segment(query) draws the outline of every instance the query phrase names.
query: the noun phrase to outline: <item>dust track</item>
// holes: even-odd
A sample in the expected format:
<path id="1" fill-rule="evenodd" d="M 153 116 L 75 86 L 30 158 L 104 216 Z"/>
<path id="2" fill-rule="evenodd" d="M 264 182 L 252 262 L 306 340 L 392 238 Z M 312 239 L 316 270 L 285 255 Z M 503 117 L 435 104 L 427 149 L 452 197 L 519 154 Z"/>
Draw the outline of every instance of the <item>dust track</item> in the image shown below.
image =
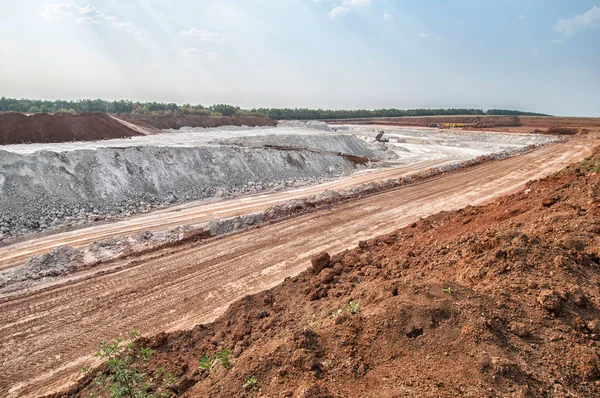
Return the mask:
<path id="1" fill-rule="evenodd" d="M 200 244 L 194 243 L 163 250 L 141 257 L 134 263 L 117 262 L 54 283 L 9 296 L 0 297 L 0 312 L 2 316 L 0 327 L 0 373 L 0 396 L 35 396 L 56 390 L 75 380 L 82 365 L 92 362 L 87 356 L 94 350 L 100 340 L 112 338 L 134 329 L 146 334 L 188 327 L 215 319 L 233 300 L 269 288 L 305 269 L 312 255 L 323 250 L 333 253 L 356 245 L 358 241 L 402 227 L 423 216 L 485 202 L 520 189 L 526 181 L 548 175 L 590 154 L 594 141 L 578 139 L 561 144 L 555 144 L 522 156 L 485 164 L 409 186 L 392 190 L 343 204 L 335 207 Z"/>

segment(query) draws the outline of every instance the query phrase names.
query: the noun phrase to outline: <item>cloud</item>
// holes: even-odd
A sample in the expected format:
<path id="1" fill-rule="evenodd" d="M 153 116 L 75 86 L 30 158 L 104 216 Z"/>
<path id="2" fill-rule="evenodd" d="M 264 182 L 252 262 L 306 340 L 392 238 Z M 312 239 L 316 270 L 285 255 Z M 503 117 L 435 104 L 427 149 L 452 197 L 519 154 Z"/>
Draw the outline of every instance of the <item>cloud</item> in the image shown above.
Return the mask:
<path id="1" fill-rule="evenodd" d="M 329 13 L 330 18 L 334 19 L 347 13 L 350 11 L 349 8 L 341 6 L 338 6 L 331 10 Z"/>
<path id="2" fill-rule="evenodd" d="M 182 53 L 182 55 L 186 57 L 203 56 L 207 58 L 214 58 L 218 56 L 218 54 L 213 52 L 206 51 L 196 48 L 186 48 Z"/>
<path id="3" fill-rule="evenodd" d="M 522 20 L 527 19 L 527 16 L 523 14 L 519 14 L 518 13 L 517 18 Z"/>
<path id="4" fill-rule="evenodd" d="M 391 14 L 386 11 L 383 15 L 383 19 L 387 21 L 391 20 L 394 17 Z"/>
<path id="5" fill-rule="evenodd" d="M 342 5 L 347 6 L 356 6 L 369 5 L 371 2 L 371 0 L 343 0 L 342 3 Z"/>
<path id="6" fill-rule="evenodd" d="M 40 14 L 47 19 L 59 19 L 65 17 L 72 17 L 76 19 L 77 23 L 100 23 L 107 18 L 104 14 L 91 5 L 87 5 L 86 7 L 81 7 L 74 4 L 66 3 L 62 3 L 58 4 L 54 4 L 46 5 L 44 11 Z"/>
<path id="7" fill-rule="evenodd" d="M 554 45 L 558 45 L 564 43 L 564 40 L 560 39 L 556 39 L 549 42 L 549 43 Z"/>
<path id="8" fill-rule="evenodd" d="M 206 41 L 221 41 L 225 37 L 220 33 L 212 32 L 208 32 L 194 28 L 188 30 L 184 30 L 180 31 L 180 35 L 189 36 L 193 36 L 197 37 L 201 40 Z"/>
<path id="9" fill-rule="evenodd" d="M 531 56 L 536 57 L 540 55 L 540 49 L 538 48 L 532 48 L 530 52 L 530 54 Z"/>
<path id="10" fill-rule="evenodd" d="M 69 3 L 62 3 L 58 4 L 50 4 L 45 6 L 44 10 L 40 15 L 45 18 L 50 20 L 57 19 L 71 19 L 75 21 L 79 24 L 87 24 L 102 25 L 118 29 L 122 29 L 131 34 L 138 40 L 142 40 L 142 34 L 135 27 L 132 23 L 123 21 L 114 16 L 107 15 L 100 11 L 90 4 L 84 7 Z"/>
<path id="11" fill-rule="evenodd" d="M 441 40 L 441 36 L 440 36 L 434 32 L 427 30 L 425 30 L 418 34 L 419 38 L 426 39 L 431 38 L 437 40 Z"/>
<path id="12" fill-rule="evenodd" d="M 584 30 L 598 27 L 600 24 L 600 7 L 594 5 L 591 9 L 584 13 L 568 19 L 559 19 L 554 26 L 556 32 L 564 34 L 568 36 L 572 36 Z"/>

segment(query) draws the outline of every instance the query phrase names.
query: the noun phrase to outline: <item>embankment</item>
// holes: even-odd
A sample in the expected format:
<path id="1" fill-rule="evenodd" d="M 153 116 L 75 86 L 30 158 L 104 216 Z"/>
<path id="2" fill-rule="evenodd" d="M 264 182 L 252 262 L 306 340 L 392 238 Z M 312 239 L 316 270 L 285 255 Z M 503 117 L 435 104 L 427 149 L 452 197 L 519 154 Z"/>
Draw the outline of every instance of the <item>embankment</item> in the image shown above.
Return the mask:
<path id="1" fill-rule="evenodd" d="M 368 125 L 402 126 L 427 127 L 431 124 L 446 123 L 457 123 L 468 124 L 473 123 L 477 120 L 477 116 L 473 115 L 466 115 L 464 116 L 434 116 L 412 117 L 380 118 L 350 119 L 326 120 L 328 124 L 345 124 Z M 516 116 L 481 116 L 480 118 L 486 127 L 506 127 L 521 126 L 520 118 Z"/>
<path id="2" fill-rule="evenodd" d="M 1 113 L 0 118 L 0 145 L 32 143 L 53 143 L 75 141 L 88 141 L 130 137 L 142 134 L 126 126 L 104 113 L 91 113 L 73 114 L 69 113 L 45 114 L 36 114 L 29 116 L 19 113 Z"/>
<path id="3" fill-rule="evenodd" d="M 117 118 L 157 132 L 164 129 L 179 129 L 183 127 L 200 127 L 209 128 L 225 126 L 247 126 L 251 127 L 266 126 L 276 126 L 278 122 L 267 117 L 245 116 L 211 116 L 189 115 L 153 115 L 131 114 L 115 114 Z"/>
<path id="4" fill-rule="evenodd" d="M 47 229 L 55 226 L 76 224 L 126 216 L 175 203 L 213 197 L 231 196 L 309 184 L 350 174 L 362 166 L 347 156 L 363 157 L 371 152 L 354 136 L 329 136 L 334 140 L 333 147 L 340 148 L 340 140 L 346 142 L 347 151 L 343 154 L 328 152 L 322 143 L 328 137 L 320 137 L 320 151 L 297 148 L 279 148 L 223 146 L 179 147 L 140 146 L 121 148 L 100 148 L 96 150 L 83 149 L 64 152 L 41 151 L 28 154 L 0 151 L 0 238 Z"/>

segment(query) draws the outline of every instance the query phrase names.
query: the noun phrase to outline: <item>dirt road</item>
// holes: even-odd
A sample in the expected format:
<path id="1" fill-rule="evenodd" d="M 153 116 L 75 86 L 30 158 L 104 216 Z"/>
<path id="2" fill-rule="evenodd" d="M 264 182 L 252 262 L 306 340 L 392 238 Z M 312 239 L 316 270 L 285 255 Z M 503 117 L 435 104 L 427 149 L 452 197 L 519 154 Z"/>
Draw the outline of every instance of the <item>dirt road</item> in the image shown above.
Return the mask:
<path id="1" fill-rule="evenodd" d="M 590 154 L 594 141 L 578 139 L 562 144 L 551 145 L 532 153 L 498 162 L 492 162 L 410 186 L 400 188 L 264 227 L 198 244 L 189 244 L 163 250 L 142 257 L 134 263 L 118 262 L 67 278 L 60 282 L 0 298 L 2 321 L 0 325 L 0 396 L 35 396 L 53 391 L 76 379 L 81 366 L 91 362 L 89 357 L 100 340 L 112 338 L 134 329 L 146 334 L 188 327 L 214 319 L 235 299 L 276 285 L 286 277 L 295 275 L 307 267 L 311 256 L 323 250 L 333 253 L 355 245 L 358 241 L 402 227 L 421 217 L 439 212 L 482 203 L 522 188 L 526 181 L 550 174 Z"/>
<path id="2" fill-rule="evenodd" d="M 223 219 L 260 211 L 294 198 L 303 198 L 318 194 L 326 190 L 340 190 L 349 187 L 389 178 L 397 178 L 450 163 L 459 162 L 470 158 L 464 154 L 449 154 L 447 158 L 422 161 L 403 167 L 396 167 L 392 169 L 380 169 L 372 170 L 322 184 L 280 192 L 240 197 L 232 200 L 216 202 L 212 200 L 199 202 L 193 202 L 146 214 L 129 218 L 123 221 L 89 227 L 68 232 L 37 237 L 0 248 L 0 271 L 24 264 L 33 255 L 48 253 L 58 246 L 65 245 L 73 247 L 82 247 L 108 238 L 131 235 L 141 231 L 158 231 L 184 225 L 202 226 L 217 218 Z"/>

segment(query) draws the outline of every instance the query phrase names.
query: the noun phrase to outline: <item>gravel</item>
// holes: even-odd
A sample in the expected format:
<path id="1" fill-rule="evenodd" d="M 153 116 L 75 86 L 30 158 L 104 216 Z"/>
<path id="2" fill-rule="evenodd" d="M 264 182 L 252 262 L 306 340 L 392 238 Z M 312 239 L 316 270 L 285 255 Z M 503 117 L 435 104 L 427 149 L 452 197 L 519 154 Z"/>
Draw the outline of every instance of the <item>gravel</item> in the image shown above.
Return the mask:
<path id="1" fill-rule="evenodd" d="M 341 157 L 338 153 L 364 157 L 374 154 L 352 135 L 307 136 L 284 136 L 281 140 L 282 146 L 298 148 L 286 150 L 264 147 L 264 145 L 278 145 L 277 136 L 242 138 L 239 143 L 225 142 L 221 145 L 209 143 L 203 146 L 185 147 L 159 147 L 155 146 L 111 147 L 92 149 L 77 149 L 61 152 L 44 150 L 32 153 L 17 153 L 0 150 L 0 239 L 36 231 L 124 217 L 179 203 L 213 197 L 230 197 L 243 194 L 296 187 L 341 177 L 364 167 Z"/>

